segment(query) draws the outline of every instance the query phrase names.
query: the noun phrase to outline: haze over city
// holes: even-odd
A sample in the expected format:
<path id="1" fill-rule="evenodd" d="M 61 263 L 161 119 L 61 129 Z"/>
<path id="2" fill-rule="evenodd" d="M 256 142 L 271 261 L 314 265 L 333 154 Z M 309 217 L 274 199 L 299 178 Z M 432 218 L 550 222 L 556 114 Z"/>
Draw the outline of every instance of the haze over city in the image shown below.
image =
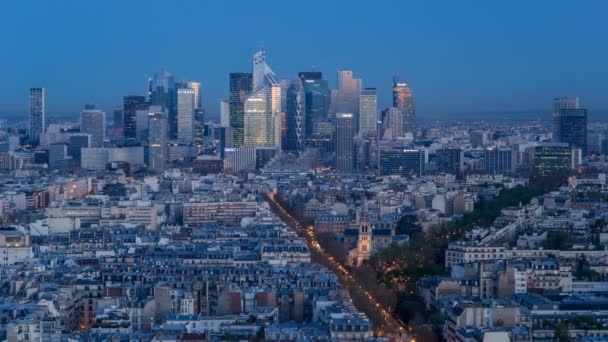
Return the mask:
<path id="1" fill-rule="evenodd" d="M 420 118 L 466 117 L 468 113 L 550 112 L 549 98 L 577 94 L 593 116 L 608 107 L 605 98 L 608 75 L 604 57 L 608 48 L 603 42 L 608 32 L 604 17 L 608 4 L 602 1 L 584 1 L 573 5 L 568 1 L 518 1 L 503 3 L 478 1 L 467 3 L 444 1 L 384 1 L 380 3 L 361 1 L 308 1 L 301 3 L 269 1 L 262 4 L 248 1 L 180 1 L 168 6 L 165 1 L 109 1 L 89 2 L 71 1 L 35 2 L 12 1 L 2 4 L 2 70 L 4 82 L 0 86 L 0 114 L 20 117 L 27 113 L 27 89 L 33 85 L 47 88 L 48 116 L 76 116 L 86 102 L 108 110 L 121 103 L 122 95 L 145 93 L 147 76 L 162 67 L 182 79 L 195 79 L 203 82 L 202 100 L 209 117 L 219 119 L 219 100 L 228 96 L 228 72 L 247 71 L 250 67 L 249 56 L 260 48 L 266 49 L 276 74 L 283 79 L 293 79 L 299 71 L 318 70 L 335 86 L 337 69 L 348 68 L 363 80 L 363 87 L 377 87 L 380 107 L 389 107 L 392 76 L 396 74 L 413 86 Z"/>

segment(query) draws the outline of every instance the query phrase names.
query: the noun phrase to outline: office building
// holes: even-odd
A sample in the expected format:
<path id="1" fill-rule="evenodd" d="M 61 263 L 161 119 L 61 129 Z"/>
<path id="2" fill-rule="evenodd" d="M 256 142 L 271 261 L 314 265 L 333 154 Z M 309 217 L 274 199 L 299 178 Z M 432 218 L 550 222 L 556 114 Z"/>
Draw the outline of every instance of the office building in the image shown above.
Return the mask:
<path id="1" fill-rule="evenodd" d="M 560 126 L 558 122 L 559 118 L 560 111 L 564 109 L 579 109 L 579 97 L 557 97 L 553 99 L 552 107 L 553 123 L 553 142 L 559 142 L 558 139 L 560 134 L 559 129 Z"/>
<path id="2" fill-rule="evenodd" d="M 168 139 L 177 139 L 178 126 L 176 102 L 176 85 L 172 74 L 164 70 L 157 71 L 148 79 L 149 101 L 151 106 L 161 106 L 165 115 L 168 127 Z"/>
<path id="3" fill-rule="evenodd" d="M 45 88 L 30 88 L 29 93 L 29 135 L 30 145 L 34 146 L 38 146 L 40 139 L 40 134 L 45 132 Z"/>
<path id="4" fill-rule="evenodd" d="M 484 151 L 484 167 L 485 173 L 492 174 L 510 174 L 514 172 L 516 167 L 516 163 L 515 159 L 516 155 L 512 149 L 508 148 L 486 148 Z"/>
<path id="5" fill-rule="evenodd" d="M 482 147 L 486 146 L 489 142 L 489 133 L 485 131 L 471 131 L 469 134 L 469 139 L 471 144 L 473 148 Z"/>
<path id="6" fill-rule="evenodd" d="M 222 99 L 220 101 L 220 126 L 225 127 L 230 126 L 230 103 L 228 100 Z"/>
<path id="7" fill-rule="evenodd" d="M 68 152 L 67 154 L 68 148 L 68 144 L 64 143 L 52 143 L 49 147 L 49 169 L 60 169 L 67 167 Z"/>
<path id="8" fill-rule="evenodd" d="M 98 171 L 105 170 L 107 165 L 109 161 L 109 156 L 108 149 L 104 148 L 83 148 L 81 155 L 81 161 L 80 166 L 84 169 Z"/>
<path id="9" fill-rule="evenodd" d="M 177 105 L 178 127 L 177 137 L 181 142 L 192 143 L 194 142 L 195 134 L 195 106 L 196 102 L 195 97 L 196 95 L 195 90 L 187 88 L 181 88 L 177 90 Z"/>
<path id="10" fill-rule="evenodd" d="M 353 131 L 354 133 L 358 132 L 359 116 L 359 98 L 362 88 L 362 80 L 353 78 L 353 72 L 349 70 L 339 70 L 337 73 L 337 90 L 334 108 L 335 113 L 351 113 L 354 119 L 353 126 Z"/>
<path id="11" fill-rule="evenodd" d="M 118 106 L 113 109 L 113 136 L 117 138 L 119 137 L 123 137 L 124 132 L 123 131 L 124 120 L 123 109 L 121 106 Z"/>
<path id="12" fill-rule="evenodd" d="M 81 148 L 91 148 L 91 135 L 89 134 L 79 133 L 81 134 L 72 134 L 69 139 L 68 154 L 76 163 L 78 165 L 80 165 L 81 155 Z"/>
<path id="13" fill-rule="evenodd" d="M 541 176 L 562 175 L 568 174 L 572 168 L 572 149 L 567 143 L 545 143 L 534 147 L 534 171 Z"/>
<path id="14" fill-rule="evenodd" d="M 424 171 L 425 167 L 425 151 L 414 149 L 384 149 L 380 151 L 379 162 L 380 171 L 382 175 L 396 175 L 409 177 L 416 176 L 420 176 Z"/>
<path id="15" fill-rule="evenodd" d="M 440 173 L 445 173 L 449 174 L 458 175 L 462 174 L 464 167 L 464 151 L 459 148 L 452 148 L 444 147 L 437 150 L 436 155 L 436 161 L 437 171 Z"/>
<path id="16" fill-rule="evenodd" d="M 126 142 L 135 142 L 137 134 L 137 110 L 148 110 L 149 104 L 146 100 L 144 96 L 130 95 L 132 96 L 124 96 L 123 101 L 123 132 Z"/>
<path id="17" fill-rule="evenodd" d="M 392 107 L 383 111 L 382 117 L 382 121 L 383 133 L 382 138 L 386 140 L 393 140 L 405 137 L 404 134 L 403 116 L 401 111 L 396 107 Z"/>
<path id="18" fill-rule="evenodd" d="M 281 86 L 273 72 L 267 64 L 265 60 L 266 56 L 265 50 L 262 50 L 253 55 L 252 92 L 245 100 L 244 107 L 244 146 L 276 147 L 281 148 L 282 113 L 281 102 Z"/>
<path id="19" fill-rule="evenodd" d="M 285 138 L 283 145 L 283 150 L 292 152 L 303 153 L 305 146 L 305 94 L 303 85 L 301 80 L 298 77 L 298 79 L 291 81 L 286 93 L 286 104 L 285 113 L 286 117 Z"/>
<path id="20" fill-rule="evenodd" d="M 100 148 L 104 146 L 104 142 L 106 134 L 106 114 L 103 110 L 90 109 L 86 109 L 81 111 L 80 120 L 80 129 L 81 133 L 90 134 L 91 136 L 91 147 Z"/>
<path id="21" fill-rule="evenodd" d="M 245 100 L 252 90 L 252 73 L 230 73 L 230 80 L 229 111 L 229 123 L 232 128 L 234 136 L 234 144 L 236 147 L 240 147 L 244 145 L 244 108 Z"/>
<path id="22" fill-rule="evenodd" d="M 366 88 L 363 89 L 359 98 L 359 133 L 363 136 L 375 136 L 376 132 L 377 121 L 377 94 L 375 88 Z"/>
<path id="23" fill-rule="evenodd" d="M 580 148 L 584 156 L 587 152 L 587 109 L 560 109 L 554 118 L 554 142 L 566 143 L 575 148 Z"/>
<path id="24" fill-rule="evenodd" d="M 416 118 L 413 95 L 411 88 L 407 82 L 400 82 L 395 76 L 393 83 L 393 106 L 399 109 L 403 116 L 403 129 L 404 133 L 415 133 L 416 122 Z"/>
<path id="25" fill-rule="evenodd" d="M 148 138 L 147 136 L 148 144 L 147 159 L 146 161 L 149 169 L 162 172 L 164 171 L 167 158 L 167 121 L 165 117 L 166 114 L 162 111 L 150 111 L 148 114 Z"/>
<path id="26" fill-rule="evenodd" d="M 250 171 L 254 171 L 256 164 L 256 147 L 230 147 L 225 149 L 224 154 L 224 171 L 229 174 L 236 174 L 241 172 Z"/>
<path id="27" fill-rule="evenodd" d="M 354 132 L 353 128 L 354 124 L 354 115 L 351 113 L 336 113 L 336 171 L 341 174 L 352 174 L 354 166 L 354 144 L 353 140 Z"/>
<path id="28" fill-rule="evenodd" d="M 327 80 L 322 79 L 322 72 L 299 72 L 298 76 L 302 82 L 304 88 L 305 98 L 305 108 L 304 112 L 305 120 L 305 140 L 316 140 L 322 138 L 322 134 L 328 131 L 327 126 L 330 126 L 328 115 L 330 103 L 330 92 Z"/>

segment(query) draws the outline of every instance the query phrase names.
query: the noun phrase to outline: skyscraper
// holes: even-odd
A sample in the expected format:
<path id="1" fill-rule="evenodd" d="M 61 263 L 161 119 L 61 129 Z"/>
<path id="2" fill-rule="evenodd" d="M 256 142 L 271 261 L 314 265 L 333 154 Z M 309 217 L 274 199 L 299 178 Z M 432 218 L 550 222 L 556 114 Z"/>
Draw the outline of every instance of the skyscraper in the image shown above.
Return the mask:
<path id="1" fill-rule="evenodd" d="M 150 111 L 148 119 L 149 128 L 148 129 L 147 164 L 150 169 L 158 171 L 164 171 L 167 158 L 167 121 L 165 117 L 166 114 L 162 111 Z"/>
<path id="2" fill-rule="evenodd" d="M 393 84 L 393 107 L 398 108 L 401 112 L 403 116 L 403 132 L 406 133 L 410 132 L 413 133 L 415 132 L 416 120 L 415 110 L 413 96 L 411 88 L 407 82 L 400 82 L 395 76 Z"/>
<path id="3" fill-rule="evenodd" d="M 124 120 L 123 109 L 121 106 L 116 106 L 113 111 L 113 136 L 116 137 L 123 137 L 124 133 L 123 128 L 124 124 Z"/>
<path id="4" fill-rule="evenodd" d="M 366 88 L 362 90 L 359 100 L 359 132 L 362 136 L 366 136 L 375 135 L 376 131 L 377 121 L 377 99 L 376 88 Z"/>
<path id="5" fill-rule="evenodd" d="M 230 80 L 229 111 L 229 118 L 234 136 L 233 142 L 235 147 L 240 147 L 244 145 L 244 105 L 246 97 L 251 93 L 252 87 L 252 73 L 230 73 Z"/>
<path id="6" fill-rule="evenodd" d="M 30 88 L 29 93 L 29 134 L 30 144 L 33 146 L 38 146 L 40 139 L 40 133 L 45 131 L 45 88 Z"/>
<path id="7" fill-rule="evenodd" d="M 310 145 L 314 145 L 312 142 L 322 138 L 320 133 L 324 132 L 331 131 L 331 124 L 328 117 L 330 101 L 330 93 L 327 80 L 322 79 L 322 72 L 299 72 L 298 76 L 302 82 L 304 88 L 305 98 L 304 122 L 305 134 L 305 138 Z"/>
<path id="8" fill-rule="evenodd" d="M 169 133 L 168 137 L 171 139 L 176 139 L 178 130 L 176 106 L 176 87 L 173 75 L 165 70 L 161 70 L 155 73 L 148 79 L 149 93 L 149 101 L 151 106 L 161 106 L 166 115 Z"/>
<path id="9" fill-rule="evenodd" d="M 123 119 L 124 117 L 123 129 L 125 140 L 129 142 L 135 142 L 137 135 L 136 131 L 137 129 L 137 121 L 136 114 L 138 110 L 146 110 L 150 107 L 144 96 L 130 95 L 132 96 L 124 96 L 123 101 Z"/>
<path id="10" fill-rule="evenodd" d="M 338 87 L 336 97 L 336 103 L 334 107 L 337 113 L 352 113 L 354 121 L 353 132 L 358 132 L 359 114 L 359 98 L 362 87 L 362 80 L 353 78 L 353 72 L 349 70 L 339 70 L 337 73 L 337 85 Z"/>
<path id="11" fill-rule="evenodd" d="M 286 137 L 283 146 L 283 150 L 300 153 L 304 151 L 305 143 L 305 98 L 304 88 L 300 79 L 299 78 L 290 82 L 290 84 L 287 90 L 286 101 L 286 107 L 285 111 L 286 117 Z"/>
<path id="12" fill-rule="evenodd" d="M 354 134 L 353 130 L 354 120 L 354 115 L 351 113 L 336 113 L 336 169 L 339 174 L 350 174 L 353 172 L 354 162 L 354 149 L 353 138 Z"/>
<path id="13" fill-rule="evenodd" d="M 202 88 L 201 82 L 189 81 L 185 83 L 186 87 L 184 88 L 192 89 L 194 92 L 194 109 L 197 110 L 201 110 L 203 109 L 201 96 Z"/>
<path id="14" fill-rule="evenodd" d="M 185 83 L 185 88 L 192 89 L 194 92 L 194 141 L 196 145 L 202 148 L 204 137 L 204 112 L 202 100 L 201 96 L 202 90 L 202 86 L 200 82 L 189 81 Z"/>
<path id="15" fill-rule="evenodd" d="M 90 109 L 86 109 L 81 111 L 80 122 L 80 129 L 81 133 L 91 134 L 91 143 L 90 147 L 97 148 L 104 147 L 104 142 L 106 135 L 106 114 L 103 110 Z"/>
<path id="16" fill-rule="evenodd" d="M 392 107 L 383 111 L 383 118 L 382 125 L 384 130 L 383 135 L 383 139 L 394 140 L 398 138 L 403 138 L 404 134 L 403 116 L 401 111 L 397 107 Z"/>
<path id="17" fill-rule="evenodd" d="M 567 143 L 574 148 L 580 148 L 584 156 L 587 152 L 587 109 L 560 109 L 554 120 L 554 135 L 555 133 L 554 139 L 556 142 Z"/>
<path id="18" fill-rule="evenodd" d="M 579 97 L 557 97 L 553 99 L 552 111 L 553 117 L 553 142 L 559 142 L 558 138 L 559 136 L 559 123 L 558 123 L 560 111 L 563 109 L 579 109 Z"/>
<path id="19" fill-rule="evenodd" d="M 193 143 L 195 136 L 194 130 L 195 126 L 195 121 L 194 117 L 195 115 L 196 93 L 194 89 L 184 88 L 177 89 L 177 105 L 178 127 L 178 140 L 189 143 Z"/>
<path id="20" fill-rule="evenodd" d="M 535 172 L 544 177 L 554 175 L 561 176 L 566 175 L 572 170 L 572 147 L 565 143 L 546 143 L 538 145 L 534 149 L 534 158 L 533 163 Z"/>
<path id="21" fill-rule="evenodd" d="M 262 50 L 253 55 L 253 60 L 252 93 L 245 99 L 244 108 L 244 146 L 252 146 L 281 147 L 281 123 L 282 119 L 281 104 L 281 86 L 273 72 L 265 61 L 266 52 Z"/>

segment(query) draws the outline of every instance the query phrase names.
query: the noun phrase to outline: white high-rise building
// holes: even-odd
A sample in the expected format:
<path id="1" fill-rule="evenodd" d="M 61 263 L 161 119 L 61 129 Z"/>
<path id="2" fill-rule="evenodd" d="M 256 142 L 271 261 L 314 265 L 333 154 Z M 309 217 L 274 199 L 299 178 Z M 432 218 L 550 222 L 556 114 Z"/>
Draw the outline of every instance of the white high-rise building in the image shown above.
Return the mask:
<path id="1" fill-rule="evenodd" d="M 281 121 L 282 116 L 281 101 L 281 87 L 274 74 L 265 61 L 265 51 L 261 50 L 253 56 L 253 92 L 245 99 L 244 106 L 244 146 L 252 146 L 281 147 Z"/>
<path id="2" fill-rule="evenodd" d="M 230 105 L 229 100 L 222 99 L 221 101 L 220 99 L 220 121 L 221 127 L 226 127 L 230 126 Z"/>
<path id="3" fill-rule="evenodd" d="M 359 98 L 362 88 L 362 79 L 357 79 L 353 78 L 353 72 L 349 70 L 339 70 L 337 73 L 337 85 L 338 87 L 335 100 L 335 104 L 333 107 L 336 113 L 353 113 L 354 124 L 353 126 L 354 132 L 357 132 L 359 120 Z"/>
<path id="4" fill-rule="evenodd" d="M 178 140 L 189 143 L 194 141 L 194 120 L 196 101 L 196 92 L 194 89 L 184 88 L 177 89 L 177 102 Z"/>
<path id="5" fill-rule="evenodd" d="M 80 129 L 81 133 L 91 134 L 91 148 L 100 148 L 104 147 L 104 142 L 106 134 L 106 114 L 103 110 L 90 109 L 86 109 L 81 111 L 80 122 Z"/>
<path id="6" fill-rule="evenodd" d="M 376 131 L 377 121 L 377 96 L 375 88 L 365 88 L 362 92 L 359 98 L 359 133 L 363 136 L 375 135 Z"/>

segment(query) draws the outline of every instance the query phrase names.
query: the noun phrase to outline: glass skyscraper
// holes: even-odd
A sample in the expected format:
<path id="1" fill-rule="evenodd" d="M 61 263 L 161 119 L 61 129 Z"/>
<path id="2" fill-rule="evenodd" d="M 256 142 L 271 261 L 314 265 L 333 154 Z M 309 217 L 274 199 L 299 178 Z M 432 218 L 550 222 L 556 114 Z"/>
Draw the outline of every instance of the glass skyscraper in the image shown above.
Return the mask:
<path id="1" fill-rule="evenodd" d="M 353 72 L 349 70 L 339 70 L 337 73 L 337 91 L 334 108 L 337 113 L 352 113 L 354 119 L 353 132 L 358 132 L 359 118 L 359 98 L 362 88 L 362 80 L 353 78 Z"/>
<path id="2" fill-rule="evenodd" d="M 376 88 L 366 88 L 363 89 L 359 98 L 359 133 L 363 136 L 374 136 L 376 132 L 377 122 L 377 99 Z"/>
<path id="3" fill-rule="evenodd" d="M 554 120 L 554 135 L 555 133 L 554 141 L 568 144 L 574 148 L 580 148 L 584 156 L 587 152 L 587 109 L 560 109 Z"/>
<path id="4" fill-rule="evenodd" d="M 165 113 L 158 111 L 155 112 L 151 111 L 148 118 L 148 127 L 147 161 L 148 167 L 153 170 L 160 171 L 164 171 L 167 158 L 167 121 L 165 118 Z"/>
<path id="5" fill-rule="evenodd" d="M 149 104 L 146 100 L 144 96 L 130 95 L 132 96 L 124 96 L 123 101 L 123 132 L 126 142 L 135 142 L 137 135 L 137 110 L 146 110 L 149 108 Z"/>
<path id="6" fill-rule="evenodd" d="M 45 131 L 45 88 L 30 88 L 29 93 L 29 134 L 30 144 L 33 146 L 38 146 L 40 139 L 40 133 Z"/>
<path id="7" fill-rule="evenodd" d="M 351 113 L 336 113 L 336 171 L 341 174 L 352 174 L 354 166 L 354 132 L 353 128 L 354 124 L 354 115 Z"/>
<path id="8" fill-rule="evenodd" d="M 151 106 L 161 106 L 166 115 L 168 125 L 169 139 L 176 139 L 178 129 L 176 103 L 176 87 L 173 75 L 165 70 L 161 70 L 156 72 L 150 77 L 148 82 L 149 90 L 149 101 Z"/>
<path id="9" fill-rule="evenodd" d="M 286 119 L 285 140 L 283 146 L 283 150 L 300 153 L 303 152 L 305 147 L 305 122 L 304 115 L 306 105 L 305 104 L 305 94 L 301 79 L 298 79 L 291 81 L 286 93 L 286 107 L 285 111 Z"/>
<path id="10" fill-rule="evenodd" d="M 298 76 L 302 82 L 305 94 L 304 125 L 305 138 L 308 145 L 315 145 L 314 142 L 320 139 L 331 139 L 331 125 L 329 121 L 328 115 L 330 103 L 330 92 L 327 80 L 322 79 L 322 72 L 299 72 Z M 324 136 L 329 130 L 329 137 Z"/>
<path id="11" fill-rule="evenodd" d="M 407 132 L 415 133 L 416 119 L 413 95 L 412 91 L 408 83 L 404 82 L 400 82 L 397 78 L 394 78 L 393 87 L 393 106 L 399 109 L 403 116 L 403 133 L 409 133 Z"/>
<path id="12" fill-rule="evenodd" d="M 242 147 L 244 144 L 244 105 L 246 97 L 251 93 L 252 87 L 252 73 L 231 73 L 230 76 L 229 112 L 229 123 L 233 133 L 233 142 L 235 147 Z"/>
<path id="13" fill-rule="evenodd" d="M 194 89 L 184 88 L 177 89 L 177 105 L 178 127 L 178 140 L 188 143 L 193 143 L 195 136 L 194 127 L 195 129 L 195 114 L 196 94 Z"/>
<path id="14" fill-rule="evenodd" d="M 91 142 L 90 147 L 96 148 L 100 148 L 104 147 L 104 142 L 106 135 L 106 113 L 101 110 L 90 109 L 86 109 L 81 111 L 80 122 L 80 132 L 88 134 L 91 136 Z"/>

